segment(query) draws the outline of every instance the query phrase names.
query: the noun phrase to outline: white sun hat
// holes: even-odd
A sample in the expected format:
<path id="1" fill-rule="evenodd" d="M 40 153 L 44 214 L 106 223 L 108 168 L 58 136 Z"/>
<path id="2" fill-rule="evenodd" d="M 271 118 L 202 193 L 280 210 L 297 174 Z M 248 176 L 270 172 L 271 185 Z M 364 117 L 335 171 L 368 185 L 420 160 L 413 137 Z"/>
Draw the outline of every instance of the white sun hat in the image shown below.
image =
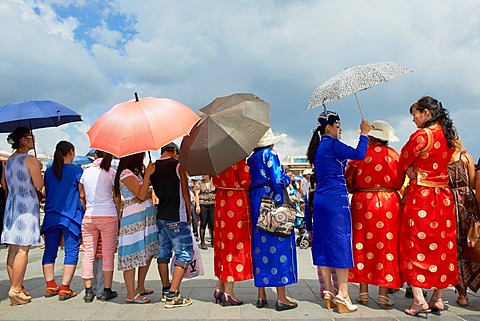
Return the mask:
<path id="1" fill-rule="evenodd" d="M 284 138 L 287 137 L 287 134 L 283 134 L 276 136 L 273 133 L 272 129 L 270 128 L 269 128 L 264 135 L 260 140 L 256 146 L 256 148 L 268 146 L 274 144 Z"/>
<path id="2" fill-rule="evenodd" d="M 375 120 L 371 123 L 372 127 L 372 128 L 368 134 L 368 136 L 370 136 L 378 139 L 384 141 L 395 142 L 399 142 L 399 137 L 395 136 L 395 132 L 392 126 L 388 123 L 384 121 L 380 120 Z"/>

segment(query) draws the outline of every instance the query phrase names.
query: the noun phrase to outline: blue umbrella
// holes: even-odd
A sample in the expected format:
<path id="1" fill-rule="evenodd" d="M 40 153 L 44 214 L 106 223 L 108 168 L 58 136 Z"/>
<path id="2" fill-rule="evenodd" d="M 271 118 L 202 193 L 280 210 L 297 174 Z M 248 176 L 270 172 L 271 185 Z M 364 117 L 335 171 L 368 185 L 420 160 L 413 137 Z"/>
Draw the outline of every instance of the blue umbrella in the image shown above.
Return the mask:
<path id="1" fill-rule="evenodd" d="M 81 116 L 72 110 L 65 106 L 50 100 L 40 101 L 32 101 L 27 101 L 10 103 L 0 108 L 0 133 L 7 133 L 11 132 L 18 127 L 26 127 L 31 129 L 31 130 L 40 128 L 57 127 L 68 122 L 82 121 Z"/>
<path id="2" fill-rule="evenodd" d="M 94 156 L 96 149 L 92 148 L 91 148 L 86 155 L 86 156 L 93 157 L 94 157 Z"/>
<path id="3" fill-rule="evenodd" d="M 89 164 L 93 162 L 93 159 L 87 156 L 82 156 L 78 155 L 80 156 L 75 156 L 73 161 L 72 163 L 76 165 L 85 165 Z M 53 163 L 53 160 L 46 164 L 46 167 L 51 167 Z"/>

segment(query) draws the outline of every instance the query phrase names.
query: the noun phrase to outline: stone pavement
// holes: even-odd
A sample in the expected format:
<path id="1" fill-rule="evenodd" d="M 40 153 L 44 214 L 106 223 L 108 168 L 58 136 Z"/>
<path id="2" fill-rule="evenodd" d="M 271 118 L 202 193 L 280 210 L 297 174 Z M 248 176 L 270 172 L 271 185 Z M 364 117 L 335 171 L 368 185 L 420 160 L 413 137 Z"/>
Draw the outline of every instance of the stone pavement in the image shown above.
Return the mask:
<path id="1" fill-rule="evenodd" d="M 194 300 L 192 306 L 166 310 L 160 300 L 161 287 L 156 266 L 152 264 L 147 277 L 147 287 L 154 289 L 155 293 L 150 296 L 153 303 L 141 305 L 137 304 L 128 304 L 124 301 L 126 292 L 121 272 L 115 272 L 113 289 L 119 292 L 119 297 L 109 302 L 103 302 L 96 300 L 88 304 L 83 301 L 83 286 L 79 266 L 71 287 L 80 294 L 76 297 L 61 303 L 57 297 L 44 298 L 43 293 L 45 288 L 41 265 L 41 258 L 43 251 L 40 247 L 32 247 L 30 254 L 30 258 L 24 285 L 33 297 L 32 303 L 22 306 L 11 307 L 8 297 L 9 285 L 5 265 L 7 251 L 3 246 L 0 250 L 0 320 L 363 320 L 367 321 L 384 320 L 413 320 L 417 318 L 405 315 L 403 311 L 411 303 L 411 299 L 405 299 L 403 289 L 391 295 L 396 304 L 390 309 L 381 309 L 376 302 L 377 294 L 376 287 L 370 287 L 371 300 L 367 306 L 360 306 L 357 313 L 339 314 L 335 311 L 326 310 L 324 301 L 320 297 L 316 269 L 312 264 L 310 250 L 298 249 L 299 283 L 288 287 L 288 295 L 299 303 L 299 307 L 293 310 L 278 312 L 274 310 L 275 294 L 273 289 L 267 289 L 270 309 L 257 309 L 255 305 L 257 293 L 252 281 L 239 282 L 235 286 L 237 296 L 245 301 L 245 305 L 224 307 L 213 304 L 213 295 L 216 279 L 213 275 L 213 248 L 201 252 L 205 268 L 205 275 L 190 279 L 185 279 L 180 290 L 184 296 L 189 296 Z M 428 320 L 480 320 L 480 297 L 469 292 L 470 306 L 466 308 L 457 307 L 455 292 L 451 288 L 446 291 L 445 300 L 450 301 L 450 308 L 440 316 L 429 314 Z M 353 283 L 350 287 L 350 294 L 353 299 L 358 295 L 358 286 Z M 58 283 L 62 268 L 61 264 L 57 264 L 56 273 Z M 59 250 L 59 261 L 63 261 L 63 251 Z"/>

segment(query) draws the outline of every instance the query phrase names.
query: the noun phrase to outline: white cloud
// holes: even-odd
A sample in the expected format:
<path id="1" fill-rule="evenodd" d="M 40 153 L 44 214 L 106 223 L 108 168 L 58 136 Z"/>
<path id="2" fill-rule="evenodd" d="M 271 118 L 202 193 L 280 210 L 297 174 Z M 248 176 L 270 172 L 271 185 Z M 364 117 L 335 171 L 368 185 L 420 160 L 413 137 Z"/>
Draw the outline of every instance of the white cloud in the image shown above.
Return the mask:
<path id="1" fill-rule="evenodd" d="M 122 38 L 122 34 L 118 31 L 109 29 L 104 26 L 100 26 L 102 27 L 97 27 L 93 29 L 89 32 L 89 34 L 92 38 L 94 40 L 100 44 L 105 46 L 108 47 L 115 47 L 117 44 Z"/>
<path id="2" fill-rule="evenodd" d="M 477 104 L 480 94 L 480 27 L 478 20 L 480 9 L 476 1 L 380 1 L 247 1 L 120 1 L 112 4 L 115 10 L 135 17 L 136 36 L 131 40 L 126 40 L 111 26 L 105 24 L 89 32 L 97 42 L 90 51 L 72 38 L 81 21 L 76 17 L 59 20 L 49 5 L 60 1 L 11 1 L 0 4 L 0 32 L 3 37 L 0 53 L 0 75 L 3 85 L 0 89 L 0 103 L 28 99 L 54 99 L 82 113 L 88 126 L 105 111 L 115 104 L 132 98 L 133 91 L 138 91 L 141 96 L 169 97 L 178 100 L 197 110 L 217 97 L 237 92 L 253 92 L 271 104 L 271 125 L 275 132 L 287 132 L 289 137 L 275 146 L 281 156 L 304 154 L 320 109 L 307 112 L 303 111 L 314 88 L 345 67 L 387 60 L 392 60 L 411 68 L 414 72 L 358 94 L 367 120 L 384 119 L 394 125 L 401 142 L 391 145 L 398 150 L 415 129 L 407 110 L 411 104 L 426 93 L 435 96 L 449 109 L 463 139 L 474 155 L 480 155 L 480 149 L 475 142 L 475 124 L 473 120 L 480 110 Z M 358 137 L 356 131 L 361 119 L 352 96 L 328 104 L 329 108 L 338 110 L 342 119 L 344 142 L 355 145 Z M 85 131 L 74 126 L 56 129 L 80 145 L 85 145 Z M 42 15 L 32 15 L 34 5 L 41 9 Z M 69 1 L 86 9 L 86 1 Z M 123 49 L 115 48 L 120 41 Z"/>

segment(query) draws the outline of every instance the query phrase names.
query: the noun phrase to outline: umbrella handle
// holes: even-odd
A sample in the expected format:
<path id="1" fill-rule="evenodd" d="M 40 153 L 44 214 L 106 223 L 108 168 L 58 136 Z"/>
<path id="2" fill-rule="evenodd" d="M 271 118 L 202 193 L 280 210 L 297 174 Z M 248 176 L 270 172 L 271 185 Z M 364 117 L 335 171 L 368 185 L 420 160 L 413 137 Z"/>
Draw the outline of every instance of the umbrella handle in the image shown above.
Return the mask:
<path id="1" fill-rule="evenodd" d="M 364 120 L 364 117 L 362 109 L 360 104 L 356 93 L 354 93 L 355 97 L 360 113 L 362 117 L 362 120 Z"/>

